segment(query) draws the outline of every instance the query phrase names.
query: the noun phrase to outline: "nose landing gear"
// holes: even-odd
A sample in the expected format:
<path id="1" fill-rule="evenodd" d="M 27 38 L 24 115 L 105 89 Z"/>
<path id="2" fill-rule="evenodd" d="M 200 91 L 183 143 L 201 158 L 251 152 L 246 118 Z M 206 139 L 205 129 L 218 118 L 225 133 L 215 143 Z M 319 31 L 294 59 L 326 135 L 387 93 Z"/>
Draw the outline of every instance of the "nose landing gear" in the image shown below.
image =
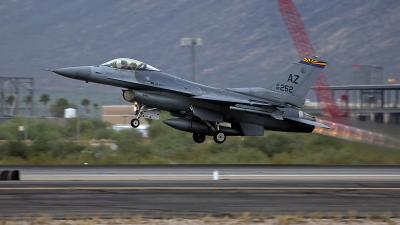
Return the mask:
<path id="1" fill-rule="evenodd" d="M 131 125 L 133 128 L 137 128 L 140 124 L 140 123 L 139 119 L 135 118 L 131 120 Z"/>
<path id="2" fill-rule="evenodd" d="M 140 124 L 139 119 L 142 117 L 153 120 L 160 120 L 162 117 L 162 112 L 160 109 L 156 108 L 150 108 L 144 105 L 141 105 L 140 108 L 139 107 L 138 105 L 135 105 L 136 108 L 140 110 L 138 110 L 135 112 L 136 118 L 132 119 L 131 121 L 131 125 L 133 128 L 137 128 Z"/>
<path id="3" fill-rule="evenodd" d="M 135 113 L 135 115 L 138 117 L 131 120 L 131 125 L 134 129 L 135 128 L 139 127 L 140 123 L 139 118 L 143 116 L 142 115 L 144 110 L 145 105 L 143 105 L 139 108 L 139 106 L 135 104 L 136 109 L 140 108 L 139 109 L 139 111 L 138 109 Z"/>

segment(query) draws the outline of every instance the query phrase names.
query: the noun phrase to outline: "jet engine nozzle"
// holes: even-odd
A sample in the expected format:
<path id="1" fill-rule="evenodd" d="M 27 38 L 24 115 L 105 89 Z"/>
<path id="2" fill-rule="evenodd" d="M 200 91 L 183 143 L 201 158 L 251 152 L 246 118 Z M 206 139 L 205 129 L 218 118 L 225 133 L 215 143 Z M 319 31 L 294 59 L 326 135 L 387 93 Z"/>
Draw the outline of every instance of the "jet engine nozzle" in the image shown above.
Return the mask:
<path id="1" fill-rule="evenodd" d="M 123 90 L 123 96 L 124 100 L 128 101 L 129 102 L 133 102 L 134 100 L 135 95 L 136 95 L 135 91 L 131 90 Z"/>

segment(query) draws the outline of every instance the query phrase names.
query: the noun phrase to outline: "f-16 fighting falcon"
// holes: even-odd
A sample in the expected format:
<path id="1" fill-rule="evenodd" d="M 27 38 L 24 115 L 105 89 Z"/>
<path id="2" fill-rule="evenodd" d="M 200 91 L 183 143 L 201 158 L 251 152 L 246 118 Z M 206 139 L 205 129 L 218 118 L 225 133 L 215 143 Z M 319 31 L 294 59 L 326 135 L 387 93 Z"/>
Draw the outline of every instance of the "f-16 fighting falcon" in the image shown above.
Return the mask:
<path id="1" fill-rule="evenodd" d="M 222 143 L 226 140 L 226 136 L 264 136 L 264 130 L 311 133 L 315 126 L 330 129 L 330 127 L 317 122 L 315 117 L 300 110 L 305 101 L 305 96 L 322 70 L 328 63 L 317 56 L 302 59 L 263 87 L 241 88 L 228 88 L 224 89 L 207 86 L 196 83 L 165 73 L 154 67 L 139 61 L 127 58 L 118 58 L 97 66 L 86 66 L 62 68 L 50 71 L 69 78 L 113 86 L 123 88 L 123 99 L 136 105 L 136 118 L 131 119 L 131 126 L 136 128 L 140 125 L 139 118 L 144 117 L 148 119 L 158 120 L 162 119 L 162 111 L 169 111 L 171 116 L 175 118 L 162 121 L 169 126 L 182 131 L 193 133 L 193 140 L 198 143 L 204 143 L 206 136 L 213 136 L 215 143 Z M 221 123 L 230 124 L 230 127 L 221 125 Z"/>

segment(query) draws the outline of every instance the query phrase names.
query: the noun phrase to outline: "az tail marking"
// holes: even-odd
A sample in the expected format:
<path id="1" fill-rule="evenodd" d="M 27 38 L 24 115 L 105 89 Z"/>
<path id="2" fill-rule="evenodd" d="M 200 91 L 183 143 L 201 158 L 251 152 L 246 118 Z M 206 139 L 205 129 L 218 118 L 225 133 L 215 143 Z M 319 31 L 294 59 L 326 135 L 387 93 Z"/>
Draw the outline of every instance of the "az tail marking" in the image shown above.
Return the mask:
<path id="1" fill-rule="evenodd" d="M 299 77 L 299 75 L 295 75 L 290 74 L 287 80 L 288 83 L 290 80 L 291 83 L 298 84 L 297 81 Z M 293 75 L 295 78 L 293 81 Z"/>

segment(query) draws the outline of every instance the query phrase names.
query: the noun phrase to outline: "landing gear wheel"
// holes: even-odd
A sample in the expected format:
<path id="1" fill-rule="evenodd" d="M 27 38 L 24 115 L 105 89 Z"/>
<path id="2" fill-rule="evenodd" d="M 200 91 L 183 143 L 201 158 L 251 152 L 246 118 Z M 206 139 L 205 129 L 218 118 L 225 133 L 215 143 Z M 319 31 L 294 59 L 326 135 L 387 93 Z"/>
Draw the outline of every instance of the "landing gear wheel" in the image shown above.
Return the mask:
<path id="1" fill-rule="evenodd" d="M 225 133 L 224 133 L 221 131 L 217 131 L 214 135 L 214 141 L 219 144 L 223 143 L 226 139 L 226 137 Z"/>
<path id="2" fill-rule="evenodd" d="M 132 119 L 131 121 L 131 125 L 133 128 L 137 128 L 140 124 L 140 121 L 137 119 Z"/>
<path id="3" fill-rule="evenodd" d="M 197 143 L 203 143 L 205 140 L 205 135 L 203 134 L 193 133 L 193 140 Z"/>

